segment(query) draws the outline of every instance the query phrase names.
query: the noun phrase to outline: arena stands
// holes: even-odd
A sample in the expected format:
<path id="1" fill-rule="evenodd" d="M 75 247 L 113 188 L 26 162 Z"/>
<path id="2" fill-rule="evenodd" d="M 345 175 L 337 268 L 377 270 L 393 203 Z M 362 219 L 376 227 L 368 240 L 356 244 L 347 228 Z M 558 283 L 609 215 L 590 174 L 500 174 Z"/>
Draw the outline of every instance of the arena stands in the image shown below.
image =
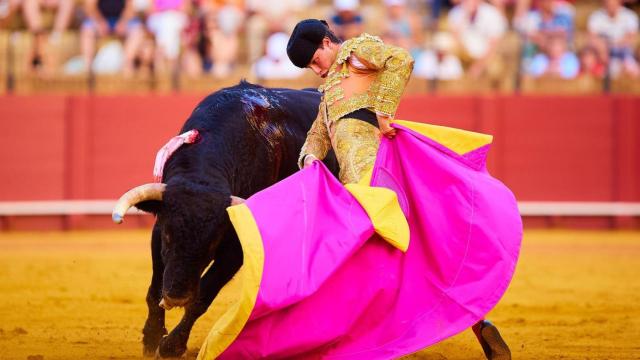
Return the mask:
<path id="1" fill-rule="evenodd" d="M 409 48 L 416 59 L 425 60 L 427 69 L 445 55 L 462 65 L 462 74 L 457 71 L 443 78 L 425 73 L 413 81 L 410 92 L 474 93 L 528 93 L 594 94 L 606 92 L 637 93 L 640 74 L 638 23 L 639 1 L 577 1 L 543 0 L 492 1 L 470 0 L 445 1 L 431 0 L 298 0 L 270 2 L 231 0 L 202 1 L 198 0 L 155 1 L 76 0 L 68 28 L 57 16 L 64 8 L 65 1 L 54 2 L 59 6 L 36 7 L 31 0 L 4 0 L 0 10 L 0 92 L 20 94 L 93 94 L 193 92 L 205 93 L 245 78 L 254 82 L 276 83 L 280 79 L 255 75 L 253 64 L 266 55 L 265 44 L 271 34 L 282 32 L 287 34 L 298 19 L 309 17 L 326 18 L 339 31 L 355 28 L 383 37 L 386 41 Z M 317 81 L 304 75 L 296 82 L 289 77 L 282 82 L 299 88 L 317 86 Z M 32 10 L 37 9 L 38 24 L 34 25 Z"/>

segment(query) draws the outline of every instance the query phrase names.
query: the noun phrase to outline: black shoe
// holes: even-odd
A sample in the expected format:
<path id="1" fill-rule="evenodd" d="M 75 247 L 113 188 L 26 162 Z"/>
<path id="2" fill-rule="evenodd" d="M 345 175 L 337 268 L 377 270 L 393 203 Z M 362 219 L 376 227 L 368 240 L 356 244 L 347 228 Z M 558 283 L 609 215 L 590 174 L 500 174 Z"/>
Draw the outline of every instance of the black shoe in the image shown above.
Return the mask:
<path id="1" fill-rule="evenodd" d="M 509 348 L 501 336 L 497 328 L 490 322 L 486 320 L 482 320 L 475 325 L 473 327 L 474 332 L 480 343 L 488 360 L 511 360 L 511 353 Z"/>

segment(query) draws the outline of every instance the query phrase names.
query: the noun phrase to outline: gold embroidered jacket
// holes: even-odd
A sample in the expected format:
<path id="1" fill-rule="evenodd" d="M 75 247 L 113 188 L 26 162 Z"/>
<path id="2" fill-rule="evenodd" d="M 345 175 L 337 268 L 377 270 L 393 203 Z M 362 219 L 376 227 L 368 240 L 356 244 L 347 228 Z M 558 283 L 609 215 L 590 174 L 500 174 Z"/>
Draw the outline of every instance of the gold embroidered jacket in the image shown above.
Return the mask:
<path id="1" fill-rule="evenodd" d="M 317 117 L 308 133 L 300 154 L 299 163 L 300 168 L 305 156 L 311 154 L 320 159 L 324 158 L 332 146 L 333 130 L 335 122 L 351 112 L 364 108 L 370 109 L 378 114 L 393 117 L 398 106 L 400 99 L 413 68 L 413 57 L 404 49 L 384 44 L 379 37 L 366 34 L 346 41 L 341 45 L 335 61 L 330 68 L 325 83 L 319 87 L 319 91 L 323 94 Z"/>

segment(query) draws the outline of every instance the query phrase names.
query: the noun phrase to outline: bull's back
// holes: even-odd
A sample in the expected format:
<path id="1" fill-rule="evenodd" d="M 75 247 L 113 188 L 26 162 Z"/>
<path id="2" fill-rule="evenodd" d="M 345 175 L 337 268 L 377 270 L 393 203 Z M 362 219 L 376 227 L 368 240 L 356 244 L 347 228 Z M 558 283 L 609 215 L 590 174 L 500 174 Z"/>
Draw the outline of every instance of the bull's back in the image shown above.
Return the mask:
<path id="1" fill-rule="evenodd" d="M 246 184 L 240 179 L 242 191 L 232 184 L 236 195 L 250 195 L 298 171 L 297 162 L 299 152 L 306 138 L 307 133 L 316 117 L 321 96 L 316 90 L 271 89 L 243 82 L 236 86 L 218 91 L 205 98 L 195 109 L 181 131 L 197 129 L 203 133 L 203 142 L 199 145 L 209 148 L 205 151 L 196 151 L 187 157 L 207 157 L 198 164 L 209 164 L 216 168 L 227 166 L 216 162 L 223 160 L 226 164 L 235 163 L 239 165 L 241 174 L 233 171 L 235 179 L 252 178 L 251 182 Z M 331 153 L 325 162 L 333 172 L 337 174 L 337 162 Z"/>
<path id="2" fill-rule="evenodd" d="M 273 91 L 279 92 L 284 100 L 280 105 L 285 108 L 289 115 L 290 121 L 300 127 L 300 130 L 306 135 L 318 113 L 319 104 L 321 99 L 321 95 L 318 91 L 312 90 L 273 89 Z"/>

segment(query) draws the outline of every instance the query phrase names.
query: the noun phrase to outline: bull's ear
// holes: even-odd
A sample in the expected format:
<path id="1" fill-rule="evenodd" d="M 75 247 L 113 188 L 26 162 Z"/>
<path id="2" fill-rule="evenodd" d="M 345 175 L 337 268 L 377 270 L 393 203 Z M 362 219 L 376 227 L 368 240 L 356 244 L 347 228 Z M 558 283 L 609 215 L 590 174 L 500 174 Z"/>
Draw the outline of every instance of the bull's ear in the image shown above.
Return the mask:
<path id="1" fill-rule="evenodd" d="M 138 203 L 134 206 L 138 209 L 148 213 L 152 213 L 152 214 L 156 215 L 160 212 L 162 205 L 162 201 L 154 200 L 147 200 Z"/>

